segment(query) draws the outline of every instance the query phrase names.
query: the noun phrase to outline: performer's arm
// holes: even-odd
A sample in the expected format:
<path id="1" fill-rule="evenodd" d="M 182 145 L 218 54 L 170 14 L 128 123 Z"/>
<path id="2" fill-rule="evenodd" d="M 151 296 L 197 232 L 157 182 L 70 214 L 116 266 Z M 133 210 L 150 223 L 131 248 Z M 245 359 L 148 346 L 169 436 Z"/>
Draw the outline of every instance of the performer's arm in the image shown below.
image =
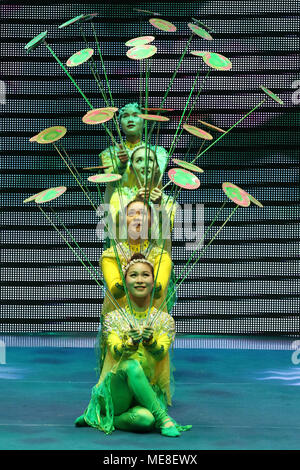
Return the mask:
<path id="1" fill-rule="evenodd" d="M 154 280 L 157 274 L 155 297 L 160 298 L 163 293 L 168 285 L 171 273 L 172 263 L 170 256 L 167 252 L 163 252 L 162 257 L 160 252 L 156 258 L 154 264 Z M 161 262 L 160 260 L 161 257 Z M 158 276 L 157 273 L 158 271 Z"/>
<path id="2" fill-rule="evenodd" d="M 119 298 L 124 296 L 124 289 L 122 284 L 122 280 L 117 262 L 115 258 L 103 257 L 101 261 L 101 267 L 105 281 L 109 290 L 115 298 Z"/>

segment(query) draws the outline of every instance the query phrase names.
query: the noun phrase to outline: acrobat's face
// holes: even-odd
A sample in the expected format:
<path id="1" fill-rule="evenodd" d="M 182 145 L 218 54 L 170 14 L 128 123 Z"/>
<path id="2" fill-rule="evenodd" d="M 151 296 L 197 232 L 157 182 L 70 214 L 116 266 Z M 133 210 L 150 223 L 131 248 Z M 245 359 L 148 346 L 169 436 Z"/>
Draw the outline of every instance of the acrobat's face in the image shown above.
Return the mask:
<path id="1" fill-rule="evenodd" d="M 138 176 L 140 181 L 144 183 L 146 179 L 146 174 L 149 182 L 151 177 L 153 170 L 156 175 L 158 168 L 153 150 L 147 150 L 148 156 L 148 162 L 146 156 L 146 150 L 144 146 L 135 151 L 132 155 L 132 165 Z"/>
<path id="2" fill-rule="evenodd" d="M 148 231 L 150 226 L 151 220 L 151 216 L 149 208 L 142 202 L 137 201 L 131 203 L 127 208 L 126 218 L 127 224 L 127 228 L 128 238 L 132 240 L 148 239 Z"/>
<path id="3" fill-rule="evenodd" d="M 146 298 L 152 291 L 154 283 L 153 274 L 150 265 L 142 262 L 138 262 L 129 267 L 126 276 L 126 284 L 129 294 L 137 298 Z"/>
<path id="4" fill-rule="evenodd" d="M 139 137 L 142 135 L 144 120 L 137 116 L 142 113 L 136 106 L 132 105 L 127 105 L 123 113 L 120 121 L 121 127 L 126 136 L 135 136 Z"/>

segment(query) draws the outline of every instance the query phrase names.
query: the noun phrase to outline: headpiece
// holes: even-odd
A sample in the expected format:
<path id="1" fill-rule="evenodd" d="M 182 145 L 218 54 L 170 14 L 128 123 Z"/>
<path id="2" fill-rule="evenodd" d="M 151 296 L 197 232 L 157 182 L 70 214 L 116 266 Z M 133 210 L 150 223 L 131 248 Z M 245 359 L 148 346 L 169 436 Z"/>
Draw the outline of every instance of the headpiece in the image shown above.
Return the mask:
<path id="1" fill-rule="evenodd" d="M 126 277 L 126 274 L 130 266 L 131 266 L 138 263 L 142 263 L 150 265 L 154 271 L 154 267 L 153 265 L 149 260 L 142 258 L 137 258 L 132 260 L 122 269 L 124 277 Z"/>

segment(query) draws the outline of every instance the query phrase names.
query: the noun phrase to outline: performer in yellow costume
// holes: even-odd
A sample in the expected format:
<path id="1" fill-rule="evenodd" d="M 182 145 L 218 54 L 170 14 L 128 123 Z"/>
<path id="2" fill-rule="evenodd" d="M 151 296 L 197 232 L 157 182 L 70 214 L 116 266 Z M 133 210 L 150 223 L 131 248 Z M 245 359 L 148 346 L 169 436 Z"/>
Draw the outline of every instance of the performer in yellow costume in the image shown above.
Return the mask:
<path id="1" fill-rule="evenodd" d="M 143 200 L 137 199 L 130 202 L 125 209 L 126 217 L 124 224 L 127 228 L 126 238 L 122 241 L 104 251 L 100 260 L 100 264 L 108 290 L 109 290 L 123 308 L 127 301 L 121 275 L 120 269 L 125 267 L 134 253 L 141 253 L 154 265 L 154 276 L 157 276 L 153 306 L 159 306 L 167 294 L 172 266 L 172 261 L 167 251 L 161 249 L 156 242 L 148 239 L 148 233 L 151 226 L 151 216 L 149 206 Z M 104 315 L 115 308 L 106 294 L 103 304 L 102 313 Z M 172 305 L 172 300 L 165 309 L 170 309 Z"/>
<path id="2" fill-rule="evenodd" d="M 119 110 L 119 115 L 120 125 L 126 137 L 123 148 L 121 144 L 109 147 L 100 153 L 100 164 L 109 167 L 103 170 L 107 173 L 117 173 L 122 174 L 122 179 L 120 183 L 122 187 L 131 187 L 138 184 L 135 173 L 130 170 L 130 162 L 133 151 L 138 147 L 145 144 L 142 139 L 144 120 L 138 116 L 138 115 L 143 113 L 137 102 L 129 103 Z M 163 173 L 168 156 L 168 154 L 164 148 L 157 145 L 156 150 L 157 158 L 160 174 Z M 105 202 L 109 203 L 111 195 L 115 188 L 114 184 L 108 184 L 105 195 Z"/>
<path id="3" fill-rule="evenodd" d="M 91 426 L 109 434 L 116 429 L 138 432 L 148 432 L 154 429 L 159 429 L 161 434 L 170 437 L 180 436 L 181 431 L 185 431 L 192 426 L 179 426 L 167 413 L 167 406 L 171 404 L 169 349 L 174 341 L 175 333 L 175 326 L 173 318 L 165 312 L 158 312 L 154 306 L 148 315 L 152 290 L 154 285 L 154 272 L 153 265 L 140 254 L 134 254 L 124 270 L 124 276 L 129 295 L 132 308 L 132 313 L 127 305 L 122 311 L 116 310 L 106 315 L 103 322 L 101 348 L 102 363 L 100 378 L 97 384 L 93 387 L 90 402 L 83 415 L 74 422 L 78 426 Z"/>

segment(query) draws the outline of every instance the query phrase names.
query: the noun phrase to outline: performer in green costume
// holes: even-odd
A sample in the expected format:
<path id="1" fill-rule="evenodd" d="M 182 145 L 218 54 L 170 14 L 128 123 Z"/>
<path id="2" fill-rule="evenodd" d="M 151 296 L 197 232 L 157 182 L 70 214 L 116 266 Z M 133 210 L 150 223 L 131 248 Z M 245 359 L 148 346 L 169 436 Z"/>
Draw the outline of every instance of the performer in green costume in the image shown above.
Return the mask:
<path id="1" fill-rule="evenodd" d="M 175 339 L 175 326 L 173 318 L 167 312 L 161 312 L 155 322 L 150 326 L 152 319 L 158 312 L 154 306 L 148 315 L 152 290 L 154 285 L 154 274 L 153 265 L 140 254 L 135 254 L 124 270 L 124 274 L 132 308 L 132 313 L 127 305 L 123 310 L 124 316 L 117 310 L 109 313 L 104 319 L 101 335 L 102 339 L 101 344 L 103 360 L 99 382 L 93 388 L 90 402 L 83 415 L 76 420 L 76 426 L 91 426 L 109 434 L 116 429 L 139 432 L 148 432 L 156 428 L 164 435 L 170 437 L 179 437 L 181 432 L 191 428 L 191 426 L 180 426 L 167 414 L 167 406 L 171 404 L 169 349 Z"/>

